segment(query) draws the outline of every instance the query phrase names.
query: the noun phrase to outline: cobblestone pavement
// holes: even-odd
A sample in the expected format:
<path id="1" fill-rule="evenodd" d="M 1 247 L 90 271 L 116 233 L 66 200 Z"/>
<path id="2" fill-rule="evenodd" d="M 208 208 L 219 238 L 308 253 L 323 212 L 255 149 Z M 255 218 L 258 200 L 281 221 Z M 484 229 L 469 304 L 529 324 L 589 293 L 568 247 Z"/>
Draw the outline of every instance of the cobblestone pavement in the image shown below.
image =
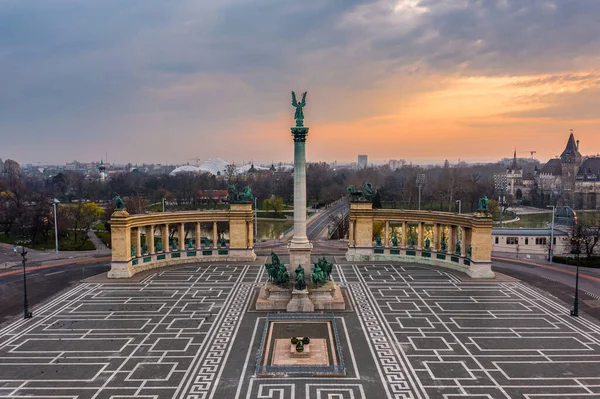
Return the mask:
<path id="1" fill-rule="evenodd" d="M 156 272 L 139 283 L 82 284 L 36 309 L 34 319 L 19 320 L 0 331 L 0 398 L 35 397 L 108 399 L 129 397 L 198 399 L 203 398 L 440 398 L 445 399 L 468 398 L 600 398 L 600 327 L 585 318 L 572 319 L 563 304 L 521 283 L 464 282 L 451 273 L 404 264 L 336 264 L 334 277 L 346 291 L 352 310 L 335 313 L 347 374 L 343 377 L 312 377 L 260 378 L 253 375 L 266 313 L 251 311 L 260 281 L 266 280 L 261 265 L 217 264 L 180 267 Z"/>

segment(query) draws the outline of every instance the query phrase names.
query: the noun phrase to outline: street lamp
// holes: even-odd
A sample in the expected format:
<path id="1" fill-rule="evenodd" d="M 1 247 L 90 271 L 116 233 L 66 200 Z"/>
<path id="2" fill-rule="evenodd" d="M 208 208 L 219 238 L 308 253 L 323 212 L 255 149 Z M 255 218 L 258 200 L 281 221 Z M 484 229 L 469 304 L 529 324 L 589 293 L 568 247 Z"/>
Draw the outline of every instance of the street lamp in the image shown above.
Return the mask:
<path id="1" fill-rule="evenodd" d="M 551 234 L 551 239 L 549 249 L 549 262 L 552 263 L 553 259 L 554 232 L 555 212 L 555 205 L 547 205 L 547 208 L 552 208 L 552 213 Z"/>
<path id="2" fill-rule="evenodd" d="M 575 289 L 574 304 L 573 309 L 569 314 L 574 317 L 578 317 L 578 308 L 579 304 L 578 293 L 579 271 L 579 259 L 581 240 L 580 235 L 578 232 L 576 236 L 572 237 L 571 241 L 572 245 L 572 252 L 574 252 L 576 257 L 576 282 Z"/>
<path id="3" fill-rule="evenodd" d="M 456 203 L 458 203 L 458 212 L 460 215 L 461 211 L 461 200 L 456 200 Z"/>
<path id="4" fill-rule="evenodd" d="M 254 206 L 255 210 L 254 221 L 254 241 L 257 242 L 258 233 L 257 222 L 257 198 L 255 195 L 254 200 Z"/>
<path id="5" fill-rule="evenodd" d="M 165 199 L 163 196 L 162 201 L 162 212 L 165 212 Z"/>
<path id="6" fill-rule="evenodd" d="M 22 246 L 21 256 L 22 256 L 23 273 L 24 295 L 24 304 L 23 302 L 24 310 L 24 319 L 28 319 L 32 317 L 32 313 L 29 309 L 28 302 L 27 288 L 26 275 L 26 260 L 27 262 L 26 256 L 28 252 L 25 249 L 25 244 L 30 242 L 26 236 L 26 233 L 23 226 L 21 239 L 16 242 Z"/>
<path id="7" fill-rule="evenodd" d="M 500 228 L 503 228 L 502 219 L 505 202 L 505 196 L 507 188 L 507 178 L 506 174 L 495 174 L 494 177 L 494 185 L 495 189 L 499 196 L 500 218 Z"/>
<path id="8" fill-rule="evenodd" d="M 57 222 L 57 205 L 61 202 L 57 199 L 55 197 L 53 201 L 54 217 L 54 225 L 55 239 L 56 259 L 60 258 L 59 257 L 58 235 Z"/>
<path id="9" fill-rule="evenodd" d="M 416 184 L 417 182 L 419 192 L 418 197 L 418 210 L 421 210 L 421 188 L 423 184 L 425 184 L 426 179 L 426 175 L 424 174 L 418 174 L 416 178 Z"/>

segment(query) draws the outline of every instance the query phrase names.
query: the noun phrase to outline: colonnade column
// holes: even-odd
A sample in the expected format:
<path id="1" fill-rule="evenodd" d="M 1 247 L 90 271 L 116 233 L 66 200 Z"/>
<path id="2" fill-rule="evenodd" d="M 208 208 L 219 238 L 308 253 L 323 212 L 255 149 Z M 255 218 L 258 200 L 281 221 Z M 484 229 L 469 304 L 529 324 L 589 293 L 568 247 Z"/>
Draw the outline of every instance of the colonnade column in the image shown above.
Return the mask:
<path id="1" fill-rule="evenodd" d="M 215 221 L 213 221 L 213 248 L 215 248 L 217 247 L 218 237 L 217 222 Z"/>
<path id="2" fill-rule="evenodd" d="M 154 230 L 155 225 L 149 225 L 151 226 L 146 226 L 146 244 L 148 247 L 148 253 L 151 255 L 155 254 Z"/>
<path id="3" fill-rule="evenodd" d="M 354 228 L 355 222 L 354 220 L 350 220 L 349 223 L 349 246 L 353 246 L 354 244 Z"/>
<path id="4" fill-rule="evenodd" d="M 179 225 L 178 238 L 178 247 L 180 251 L 184 251 L 185 249 L 185 223 L 180 223 Z"/>
<path id="5" fill-rule="evenodd" d="M 195 246 L 197 249 L 201 249 L 201 224 L 200 222 L 196 222 L 195 227 Z"/>
<path id="6" fill-rule="evenodd" d="M 434 223 L 433 228 L 433 236 L 432 249 L 436 251 L 440 250 L 439 249 L 440 236 L 439 225 L 438 223 Z"/>
<path id="7" fill-rule="evenodd" d="M 169 224 L 165 223 L 163 226 L 161 237 L 162 242 L 163 250 L 166 254 L 170 252 L 169 231 Z"/>
<path id="8" fill-rule="evenodd" d="M 140 257 L 141 255 L 141 232 L 142 228 L 141 227 L 137 227 L 136 230 L 136 244 L 135 253 L 136 257 Z"/>
<path id="9" fill-rule="evenodd" d="M 407 246 L 407 223 L 408 222 L 404 221 L 402 223 L 402 247 L 406 248 Z"/>
<path id="10" fill-rule="evenodd" d="M 455 247 L 455 229 L 453 225 L 448 225 L 448 237 L 447 252 L 450 253 L 454 253 Z"/>
<path id="11" fill-rule="evenodd" d="M 424 222 L 418 222 L 418 238 L 417 249 L 423 249 L 424 245 L 423 242 L 425 241 L 423 240 L 424 234 Z"/>
<path id="12" fill-rule="evenodd" d="M 465 228 L 464 231 L 464 238 L 465 244 L 464 242 L 465 252 L 465 256 L 468 256 L 468 248 L 471 244 L 472 240 L 472 229 L 470 228 Z"/>
<path id="13" fill-rule="evenodd" d="M 384 247 L 388 247 L 389 245 L 389 222 L 387 219 L 385 222 L 385 240 L 383 244 Z"/>

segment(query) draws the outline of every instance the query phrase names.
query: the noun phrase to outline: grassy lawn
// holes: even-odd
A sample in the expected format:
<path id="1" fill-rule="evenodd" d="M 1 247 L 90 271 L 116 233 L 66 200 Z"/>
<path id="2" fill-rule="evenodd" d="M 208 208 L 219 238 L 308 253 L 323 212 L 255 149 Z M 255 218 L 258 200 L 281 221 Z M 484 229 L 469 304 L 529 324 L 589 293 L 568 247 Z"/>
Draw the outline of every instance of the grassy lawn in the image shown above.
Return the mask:
<path id="1" fill-rule="evenodd" d="M 59 238 L 59 251 L 77 251 L 94 250 L 96 249 L 93 243 L 88 239 L 81 248 L 78 248 L 72 241 L 67 238 Z M 50 234 L 47 241 L 39 243 L 33 244 L 28 244 L 27 247 L 37 250 L 55 250 L 55 242 L 54 235 Z M 4 234 L 0 234 L 0 242 L 16 245 L 14 236 L 8 236 Z"/>
<path id="2" fill-rule="evenodd" d="M 97 231 L 102 231 L 106 230 L 106 227 L 104 223 L 102 222 L 95 224 L 92 228 Z"/>
<path id="3" fill-rule="evenodd" d="M 111 233 L 109 232 L 96 232 L 97 237 L 108 247 L 110 248 L 111 244 Z"/>
<path id="4" fill-rule="evenodd" d="M 506 224 L 504 227 L 513 227 L 517 228 L 521 227 L 526 228 L 542 228 L 546 227 L 546 223 L 551 223 L 552 219 L 552 213 L 545 213 L 541 214 L 531 214 L 519 215 L 520 221 Z"/>

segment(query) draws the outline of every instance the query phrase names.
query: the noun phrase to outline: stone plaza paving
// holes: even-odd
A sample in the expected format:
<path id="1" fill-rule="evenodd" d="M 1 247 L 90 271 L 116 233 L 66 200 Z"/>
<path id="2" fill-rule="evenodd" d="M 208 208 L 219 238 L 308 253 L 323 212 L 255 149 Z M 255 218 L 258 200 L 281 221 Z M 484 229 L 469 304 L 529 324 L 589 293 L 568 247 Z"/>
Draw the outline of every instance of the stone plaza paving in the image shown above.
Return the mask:
<path id="1" fill-rule="evenodd" d="M 318 398 L 322 399 L 369 398 L 532 398 L 600 398 L 600 326 L 589 318 L 571 318 L 565 305 L 519 282 L 483 282 L 463 281 L 460 275 L 413 265 L 376 263 L 354 264 L 342 263 L 335 266 L 334 277 L 343 288 L 351 306 L 349 311 L 334 313 L 347 372 L 344 377 L 255 377 L 256 357 L 267 313 L 252 311 L 258 288 L 266 278 L 262 265 L 224 264 L 186 266 L 155 271 L 138 283 L 84 283 L 35 309 L 34 319 L 17 321 L 0 330 L 0 398 L 87 398 L 91 399 L 148 398 Z"/>

